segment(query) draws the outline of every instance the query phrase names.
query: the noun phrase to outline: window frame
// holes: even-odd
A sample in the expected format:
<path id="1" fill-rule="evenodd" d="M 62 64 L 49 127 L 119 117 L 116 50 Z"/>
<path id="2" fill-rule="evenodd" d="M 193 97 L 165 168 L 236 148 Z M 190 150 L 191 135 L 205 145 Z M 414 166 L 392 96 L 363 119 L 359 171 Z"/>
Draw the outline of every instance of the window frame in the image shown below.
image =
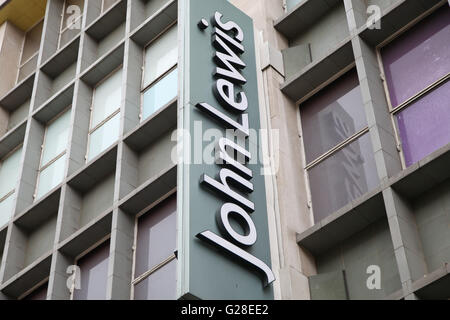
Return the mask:
<path id="1" fill-rule="evenodd" d="M 117 72 L 122 69 L 123 70 L 123 64 L 119 66 L 107 75 L 95 85 L 92 91 L 92 99 L 90 107 L 90 116 L 88 133 L 87 148 L 85 158 L 86 164 L 94 159 L 89 160 L 90 147 L 91 135 L 112 119 L 117 115 L 121 113 L 122 107 L 123 92 L 122 91 L 122 96 L 121 100 L 118 104 L 119 106 L 113 112 L 100 122 L 96 126 L 92 127 L 93 121 L 93 117 L 95 98 L 95 93 L 98 87 L 104 83 L 104 82 L 110 78 Z M 122 75 L 121 90 L 123 91 L 123 75 L 124 76 L 122 71 Z M 120 138 L 120 131 L 119 136 Z M 102 152 L 98 153 L 101 154 Z"/>
<path id="2" fill-rule="evenodd" d="M 25 32 L 23 40 L 21 46 L 20 58 L 19 60 L 16 78 L 15 82 L 16 86 L 19 82 L 20 72 L 23 67 L 34 58 L 38 57 L 40 50 L 40 48 L 24 62 L 22 62 L 25 45 L 27 37 L 27 34 L 31 31 L 38 25 L 45 20 L 45 16 L 32 26 Z M 42 30 L 41 37 L 41 42 L 40 47 L 42 44 L 42 35 L 43 31 Z M 37 68 L 37 64 L 36 63 L 36 67 L 35 70 Z M 24 78 L 25 80 L 28 76 Z"/>
<path id="3" fill-rule="evenodd" d="M 165 34 L 173 27 L 178 26 L 178 20 L 173 22 L 157 35 L 150 41 L 144 46 L 143 52 L 142 73 L 141 82 L 140 99 L 139 122 L 140 123 L 146 120 L 144 117 L 144 96 L 147 91 L 163 79 L 178 67 L 178 61 L 169 68 L 156 78 L 146 85 L 145 82 L 146 60 L 146 53 L 149 48 L 153 43 L 159 39 Z M 178 52 L 179 54 L 178 38 L 177 36 L 177 44 Z M 178 91 L 176 97 L 178 100 L 179 93 Z M 178 27 L 176 27 L 177 31 L 178 33 Z M 150 115 L 147 119 L 152 117 Z M 161 106 L 162 109 L 165 106 Z"/>
<path id="4" fill-rule="evenodd" d="M 62 48 L 61 43 L 62 34 L 69 29 L 70 26 L 76 23 L 80 20 L 81 20 L 80 23 L 82 24 L 82 19 L 84 15 L 84 8 L 86 4 L 86 0 L 83 0 L 83 10 L 80 15 L 71 25 L 63 27 L 64 23 L 64 17 L 66 12 L 66 8 L 67 0 L 64 0 L 63 9 L 61 14 L 60 31 L 59 29 L 58 39 L 57 50 L 59 50 Z M 70 43 L 73 39 L 69 41 Z M 80 31 L 81 33 L 81 29 L 80 27 Z"/>
<path id="5" fill-rule="evenodd" d="M 147 214 L 154 208 L 172 196 L 177 194 L 177 186 L 162 196 L 151 204 L 142 210 L 135 216 L 134 229 L 134 237 L 132 250 L 133 250 L 132 266 L 131 285 L 130 299 L 134 301 L 135 293 L 135 286 L 148 278 L 148 277 L 167 265 L 174 260 L 178 260 L 176 253 L 178 251 L 177 247 L 174 252 L 168 257 L 150 269 L 140 275 L 136 276 L 136 260 L 137 246 L 138 230 L 139 218 Z"/>
<path id="6" fill-rule="evenodd" d="M 110 241 L 110 249 L 111 247 L 111 234 L 109 234 L 98 241 L 75 257 L 74 261 L 74 265 L 78 267 L 79 267 L 78 262 L 84 257 L 102 245 L 108 241 Z M 73 281 L 72 282 L 70 290 L 69 288 L 70 296 L 69 300 L 74 301 L 75 285 L 76 277 L 73 277 Z M 110 260 L 111 256 L 109 253 L 108 260 L 108 265 Z M 107 293 L 105 290 L 105 295 L 107 295 Z M 107 287 L 104 289 L 107 290 Z"/>
<path id="7" fill-rule="evenodd" d="M 385 71 L 381 50 L 389 44 L 393 42 L 416 26 L 419 23 L 434 13 L 447 4 L 448 3 L 439 3 L 434 6 L 413 20 L 381 43 L 375 47 L 376 55 L 384 90 L 392 125 L 394 130 L 395 141 L 398 153 L 400 154 L 401 165 L 402 171 L 407 169 L 405 155 L 401 138 L 398 126 L 397 118 L 398 114 L 405 110 L 420 99 L 436 89 L 443 84 L 450 80 L 450 70 L 446 75 L 430 84 L 426 87 L 395 107 L 393 107 Z"/>

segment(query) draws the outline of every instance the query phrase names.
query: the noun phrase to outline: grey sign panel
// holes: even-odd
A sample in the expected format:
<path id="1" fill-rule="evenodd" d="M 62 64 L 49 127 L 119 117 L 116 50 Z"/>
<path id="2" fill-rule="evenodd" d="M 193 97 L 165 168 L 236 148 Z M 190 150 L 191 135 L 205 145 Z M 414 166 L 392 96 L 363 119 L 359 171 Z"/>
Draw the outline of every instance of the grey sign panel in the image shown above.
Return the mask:
<path id="1" fill-rule="evenodd" d="M 178 178 L 179 193 L 178 202 L 178 236 L 179 256 L 178 279 L 178 297 L 183 298 L 216 299 L 273 299 L 272 283 L 275 279 L 271 268 L 264 178 L 260 161 L 261 149 L 259 135 L 260 123 L 253 23 L 249 17 L 225 0 L 183 0 L 179 6 L 179 19 L 181 56 L 179 66 L 181 76 L 180 89 L 179 128 L 185 131 L 182 153 L 185 159 L 179 163 Z M 229 129 L 233 130 L 235 137 L 228 136 Z M 258 132 L 256 140 L 252 132 Z"/>

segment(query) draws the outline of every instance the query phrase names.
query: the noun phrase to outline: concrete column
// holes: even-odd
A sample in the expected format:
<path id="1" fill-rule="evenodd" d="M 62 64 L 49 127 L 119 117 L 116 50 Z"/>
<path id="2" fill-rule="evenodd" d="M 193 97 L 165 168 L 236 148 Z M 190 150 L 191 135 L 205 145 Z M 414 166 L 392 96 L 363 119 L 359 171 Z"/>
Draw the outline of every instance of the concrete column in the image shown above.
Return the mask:
<path id="1" fill-rule="evenodd" d="M 409 299 L 414 298 L 412 291 L 412 282 L 422 277 L 428 273 L 427 267 L 417 226 L 414 215 L 411 209 L 407 199 L 405 199 L 391 188 L 387 188 L 383 192 L 391 235 L 394 247 L 395 255 L 398 267 L 404 295 Z"/>

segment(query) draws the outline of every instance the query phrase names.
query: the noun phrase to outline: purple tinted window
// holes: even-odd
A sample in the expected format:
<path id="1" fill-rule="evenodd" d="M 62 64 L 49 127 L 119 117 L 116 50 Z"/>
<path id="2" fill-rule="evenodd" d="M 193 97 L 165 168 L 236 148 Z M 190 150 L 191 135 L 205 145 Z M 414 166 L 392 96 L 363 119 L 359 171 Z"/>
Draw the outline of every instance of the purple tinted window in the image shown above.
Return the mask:
<path id="1" fill-rule="evenodd" d="M 434 151 L 450 143 L 450 81 L 447 82 L 410 105 L 396 116 L 406 165 L 409 166 L 417 162 Z"/>
<path id="2" fill-rule="evenodd" d="M 369 133 L 365 135 L 345 147 L 309 170 L 309 175 L 315 222 L 317 223 L 326 217 L 377 186 L 379 181 L 377 174 Z"/>
<path id="3" fill-rule="evenodd" d="M 105 300 L 106 298 L 107 277 L 110 241 L 108 240 L 90 252 L 78 261 L 78 265 L 80 268 L 81 289 L 74 291 L 74 300 Z"/>
<path id="4" fill-rule="evenodd" d="M 448 5 L 444 5 L 436 12 L 403 35 L 382 49 L 381 53 L 391 100 L 393 107 L 398 106 L 450 72 L 450 9 Z"/>
<path id="5" fill-rule="evenodd" d="M 176 260 L 172 260 L 171 262 L 159 269 L 155 272 L 142 281 L 135 285 L 134 292 L 134 300 L 171 300 L 175 299 L 176 293 L 176 268 L 177 264 Z"/>
<path id="6" fill-rule="evenodd" d="M 41 286 L 35 290 L 23 299 L 24 300 L 46 300 L 47 294 L 48 283 L 45 283 L 45 284 Z"/>
<path id="7" fill-rule="evenodd" d="M 173 195 L 144 215 L 139 218 L 138 225 L 136 256 L 136 266 L 135 277 L 137 277 L 168 258 L 174 253 L 176 246 L 176 195 Z"/>
<path id="8" fill-rule="evenodd" d="M 332 148 L 367 126 L 367 122 L 363 105 L 361 92 L 356 71 L 352 70 L 324 89 L 300 106 L 306 156 L 307 163 L 309 163 Z"/>

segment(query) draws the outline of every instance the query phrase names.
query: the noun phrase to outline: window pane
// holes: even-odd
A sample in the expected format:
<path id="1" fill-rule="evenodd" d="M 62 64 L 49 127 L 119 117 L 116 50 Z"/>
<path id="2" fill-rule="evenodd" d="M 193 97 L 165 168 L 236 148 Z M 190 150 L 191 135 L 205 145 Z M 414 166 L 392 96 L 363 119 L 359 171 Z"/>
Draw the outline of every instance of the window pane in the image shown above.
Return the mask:
<path id="1" fill-rule="evenodd" d="M 177 68 L 168 74 L 162 79 L 146 91 L 143 96 L 143 120 L 150 116 L 177 96 L 178 84 L 178 77 Z"/>
<path id="2" fill-rule="evenodd" d="M 397 115 L 397 121 L 406 165 L 409 166 L 417 162 L 438 149 L 450 143 L 450 81 L 447 82 L 412 104 Z"/>
<path id="3" fill-rule="evenodd" d="M 174 300 L 176 297 L 176 271 L 177 261 L 173 259 L 171 262 L 155 272 L 148 277 L 144 280 L 137 284 L 134 289 L 134 300 Z"/>
<path id="4" fill-rule="evenodd" d="M 76 20 L 83 14 L 84 6 L 84 0 L 66 0 L 64 9 L 62 26 L 61 30 L 66 28 Z M 72 7 L 74 6 L 78 7 L 76 8 Z"/>
<path id="5" fill-rule="evenodd" d="M 382 49 L 382 56 L 392 104 L 394 107 L 402 103 L 430 85 L 450 72 L 450 7 L 445 5 L 436 12 L 390 44 Z"/>
<path id="6" fill-rule="evenodd" d="M 118 0 L 103 0 L 103 12 L 107 11 L 107 10 L 115 4 Z"/>
<path id="7" fill-rule="evenodd" d="M 46 164 L 53 159 L 67 148 L 69 131 L 70 119 L 71 112 L 68 110 L 61 115 L 50 124 L 47 128 L 44 144 L 41 166 Z"/>
<path id="8" fill-rule="evenodd" d="M 1 228 L 8 223 L 12 216 L 12 213 L 14 201 L 14 194 L 12 194 L 1 202 L 0 203 L 0 228 Z"/>
<path id="9" fill-rule="evenodd" d="M 103 81 L 100 85 L 95 88 L 93 100 L 93 104 L 92 119 L 91 128 L 93 128 L 109 116 L 120 107 L 121 103 L 122 94 L 121 90 L 122 76 L 122 70 L 119 70 Z"/>
<path id="10" fill-rule="evenodd" d="M 356 71 L 352 70 L 324 89 L 309 100 L 300 106 L 306 156 L 307 164 L 359 131 L 365 128 L 367 124 L 360 87 Z"/>
<path id="11" fill-rule="evenodd" d="M 36 70 L 37 64 L 38 56 L 36 55 L 22 66 L 19 70 L 18 80 L 18 83 L 26 78 L 30 75 Z"/>
<path id="12" fill-rule="evenodd" d="M 148 85 L 176 64 L 178 58 L 177 35 L 177 27 L 174 26 L 156 40 L 146 49 L 145 54 L 144 86 L 144 87 Z"/>
<path id="13" fill-rule="evenodd" d="M 136 260 L 136 268 L 135 273 L 136 277 L 141 275 L 153 267 L 162 262 L 175 252 L 176 244 L 176 196 L 174 195 L 139 218 L 138 225 Z"/>
<path id="14" fill-rule="evenodd" d="M 80 29 L 76 28 L 71 29 L 69 28 L 70 29 L 65 29 L 60 35 L 60 39 L 59 48 L 61 48 L 65 46 L 67 44 L 73 39 L 80 33 Z"/>
<path id="15" fill-rule="evenodd" d="M 108 271 L 109 249 L 109 241 L 107 241 L 98 247 L 90 252 L 78 261 L 78 265 L 80 269 L 81 290 L 74 290 L 73 300 L 106 300 L 107 273 Z"/>
<path id="16" fill-rule="evenodd" d="M 89 144 L 88 160 L 92 159 L 110 146 L 117 141 L 119 135 L 120 117 L 120 113 L 119 113 L 91 134 Z"/>
<path id="17" fill-rule="evenodd" d="M 16 186 L 17 181 L 18 177 L 19 166 L 21 155 L 22 148 L 13 153 L 7 158 L 3 160 L 3 162 L 0 166 L 0 199 L 6 195 L 13 190 Z"/>
<path id="18" fill-rule="evenodd" d="M 21 64 L 22 64 L 32 57 L 35 53 L 39 51 L 43 26 L 43 21 L 39 23 L 32 29 L 27 32 L 23 49 L 23 51 L 21 59 Z"/>
<path id="19" fill-rule="evenodd" d="M 378 184 L 378 180 L 375 162 L 369 134 L 366 134 L 356 141 L 350 144 L 308 171 L 309 175 L 315 222 L 317 223 L 332 213 L 369 191 L 374 189 Z"/>
<path id="20" fill-rule="evenodd" d="M 40 173 L 39 180 L 39 185 L 37 191 L 36 198 L 39 198 L 55 187 L 63 181 L 64 175 L 66 159 L 66 155 L 64 155 Z"/>

